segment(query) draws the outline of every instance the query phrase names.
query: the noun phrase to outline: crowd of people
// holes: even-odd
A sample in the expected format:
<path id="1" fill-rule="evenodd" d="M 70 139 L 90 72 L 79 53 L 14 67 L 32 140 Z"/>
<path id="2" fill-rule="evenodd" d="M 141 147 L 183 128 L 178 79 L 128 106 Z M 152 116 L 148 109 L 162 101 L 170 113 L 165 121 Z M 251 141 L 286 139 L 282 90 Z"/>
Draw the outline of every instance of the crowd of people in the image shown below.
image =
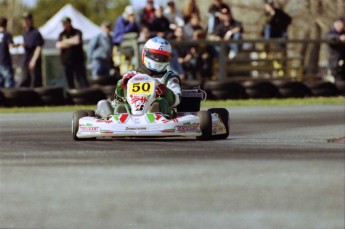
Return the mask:
<path id="1" fill-rule="evenodd" d="M 62 23 L 64 28 L 57 39 L 56 47 L 61 51 L 60 55 L 66 82 L 68 88 L 83 88 L 88 87 L 86 61 L 92 69 L 92 77 L 109 77 L 110 69 L 119 64 L 113 61 L 114 52 L 120 52 L 121 43 L 128 34 L 134 34 L 138 41 L 145 43 L 148 39 L 158 36 L 173 41 L 186 41 L 191 40 L 196 41 L 205 39 L 230 41 L 243 39 L 244 25 L 234 17 L 231 7 L 222 0 L 214 0 L 208 9 L 208 24 L 202 24 L 201 13 L 196 0 L 187 0 L 182 11 L 177 7 L 174 1 L 168 1 L 166 7 L 155 5 L 154 0 L 147 0 L 145 6 L 137 12 L 130 4 L 125 8 L 123 13 L 114 22 L 112 27 L 110 21 L 104 21 L 101 25 L 102 33 L 91 39 L 87 46 L 86 56 L 83 49 L 83 33 L 78 29 L 73 27 L 73 23 L 69 17 L 63 18 Z M 23 75 L 21 81 L 15 84 L 9 48 L 15 46 L 11 34 L 6 30 L 7 18 L 0 18 L 0 87 L 42 87 L 42 49 L 44 45 L 44 40 L 39 31 L 34 25 L 32 15 L 27 13 L 22 16 L 23 33 L 25 54 L 23 64 Z M 206 79 L 213 75 L 213 62 L 219 53 L 217 47 L 210 45 L 190 45 L 182 44 L 173 46 L 172 59 L 169 67 L 178 74 L 181 80 L 190 79 Z M 267 0 L 263 6 L 268 20 L 262 27 L 262 39 L 278 38 L 288 39 L 287 31 L 292 19 L 287 13 L 276 7 L 273 0 Z M 335 77 L 345 80 L 344 71 L 345 47 L 345 24 L 344 19 L 338 19 L 329 33 L 327 33 L 327 38 L 333 41 L 339 41 L 340 43 L 330 45 L 330 67 Z M 228 56 L 230 60 L 237 56 L 242 47 L 239 43 L 229 43 L 228 50 Z"/>

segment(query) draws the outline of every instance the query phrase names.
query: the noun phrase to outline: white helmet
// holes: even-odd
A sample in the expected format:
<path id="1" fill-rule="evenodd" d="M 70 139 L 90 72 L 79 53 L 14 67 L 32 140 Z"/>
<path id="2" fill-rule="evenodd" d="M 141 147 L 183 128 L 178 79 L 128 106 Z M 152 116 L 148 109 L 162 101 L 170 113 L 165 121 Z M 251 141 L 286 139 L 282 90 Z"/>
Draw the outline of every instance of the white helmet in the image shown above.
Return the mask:
<path id="1" fill-rule="evenodd" d="M 166 70 L 169 64 L 171 57 L 171 47 L 168 41 L 161 37 L 154 37 L 147 41 L 144 46 L 142 52 L 142 61 L 145 66 L 149 69 L 156 72 L 162 72 Z"/>

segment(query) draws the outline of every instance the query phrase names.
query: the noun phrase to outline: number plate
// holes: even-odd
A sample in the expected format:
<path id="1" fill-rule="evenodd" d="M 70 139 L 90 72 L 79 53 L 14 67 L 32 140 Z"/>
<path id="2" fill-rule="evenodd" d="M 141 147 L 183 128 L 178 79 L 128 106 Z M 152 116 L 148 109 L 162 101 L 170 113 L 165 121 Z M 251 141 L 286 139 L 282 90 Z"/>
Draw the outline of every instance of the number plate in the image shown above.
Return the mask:
<path id="1" fill-rule="evenodd" d="M 153 90 L 153 82 L 137 82 L 139 83 L 134 83 L 130 84 L 130 94 L 151 94 Z"/>

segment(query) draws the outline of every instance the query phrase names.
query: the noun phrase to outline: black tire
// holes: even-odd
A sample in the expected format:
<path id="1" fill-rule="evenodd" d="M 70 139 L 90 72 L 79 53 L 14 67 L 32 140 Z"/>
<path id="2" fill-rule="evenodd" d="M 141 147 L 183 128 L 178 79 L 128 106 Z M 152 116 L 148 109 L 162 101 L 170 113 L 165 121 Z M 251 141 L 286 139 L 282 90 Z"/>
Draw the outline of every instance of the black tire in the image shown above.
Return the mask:
<path id="1" fill-rule="evenodd" d="M 308 85 L 311 90 L 313 96 L 322 97 L 328 97 L 337 96 L 341 94 L 336 85 L 330 82 L 329 82 L 319 81 L 321 82 L 316 82 Z"/>
<path id="2" fill-rule="evenodd" d="M 88 88 L 84 89 L 71 89 L 67 91 L 68 96 L 68 100 L 72 101 L 73 104 L 78 105 L 89 105 L 96 104 L 97 102 L 106 98 L 104 94 L 100 88 Z"/>
<path id="3" fill-rule="evenodd" d="M 114 98 L 115 91 L 116 89 L 116 85 L 110 85 L 106 86 L 102 86 L 101 89 L 104 94 L 106 97 L 107 98 L 111 99 L 112 101 Z"/>
<path id="4" fill-rule="evenodd" d="M 185 80 L 181 81 L 181 88 L 184 89 L 189 89 L 200 88 L 200 82 L 196 80 Z"/>
<path id="5" fill-rule="evenodd" d="M 0 107 L 5 106 L 5 99 L 1 91 L 0 92 Z"/>
<path id="6" fill-rule="evenodd" d="M 285 83 L 280 85 L 279 90 L 279 91 L 282 96 L 282 98 L 302 98 L 306 97 L 311 96 L 311 91 L 304 83 L 300 82 L 285 82 Z"/>
<path id="7" fill-rule="evenodd" d="M 336 88 L 338 89 L 340 94 L 344 96 L 345 96 L 345 80 L 337 80 L 335 83 Z"/>
<path id="8" fill-rule="evenodd" d="M 83 117 L 90 116 L 89 113 L 92 112 L 94 113 L 94 111 L 88 110 L 81 110 L 73 113 L 72 122 L 72 135 L 74 140 L 77 141 L 83 141 L 94 140 L 97 138 L 78 138 L 76 135 L 78 131 L 79 127 L 79 119 Z"/>
<path id="9" fill-rule="evenodd" d="M 42 87 L 40 88 L 35 88 L 34 90 L 38 95 L 39 99 L 39 103 L 42 105 L 51 106 L 60 105 L 64 105 L 66 102 L 65 94 L 64 93 L 64 89 L 61 87 Z"/>
<path id="10" fill-rule="evenodd" d="M 198 114 L 200 121 L 200 128 L 202 132 L 202 135 L 195 138 L 198 140 L 211 140 L 212 138 L 212 124 L 211 113 L 208 111 L 202 110 L 204 111 L 199 111 Z"/>
<path id="11" fill-rule="evenodd" d="M 94 78 L 88 79 L 89 84 L 92 86 L 99 86 L 112 85 L 116 85 L 117 81 L 118 80 L 114 77 L 96 77 L 98 78 Z"/>
<path id="12" fill-rule="evenodd" d="M 227 82 L 207 81 L 204 86 L 205 90 L 210 92 L 211 96 L 210 98 L 218 100 L 229 99 L 244 99 L 248 98 L 248 96 L 246 92 L 244 87 L 239 83 L 237 82 L 233 82 L 229 81 Z"/>
<path id="13" fill-rule="evenodd" d="M 273 83 L 266 81 L 246 81 L 241 84 L 245 87 L 246 91 L 247 95 L 248 93 L 249 98 L 277 98 L 281 97 L 281 96 L 278 89 Z"/>
<path id="14" fill-rule="evenodd" d="M 10 107 L 14 107 L 16 106 L 20 107 L 27 106 L 33 106 L 37 105 L 38 100 L 37 97 L 38 96 L 36 92 L 30 88 L 13 88 L 11 89 L 3 89 L 1 90 L 5 100 L 5 105 Z"/>
<path id="15" fill-rule="evenodd" d="M 60 97 L 45 95 L 44 95 L 40 97 L 40 101 L 41 101 L 43 105 L 48 106 L 57 106 L 64 105 L 66 104 L 66 100 L 65 97 L 62 97 L 58 96 Z"/>
<path id="16" fill-rule="evenodd" d="M 224 124 L 226 129 L 226 133 L 225 134 L 215 135 L 212 136 L 212 139 L 219 140 L 227 139 L 229 135 L 230 127 L 230 116 L 228 110 L 224 108 L 212 108 L 207 110 L 212 114 L 213 113 L 217 113 L 220 118 Z"/>

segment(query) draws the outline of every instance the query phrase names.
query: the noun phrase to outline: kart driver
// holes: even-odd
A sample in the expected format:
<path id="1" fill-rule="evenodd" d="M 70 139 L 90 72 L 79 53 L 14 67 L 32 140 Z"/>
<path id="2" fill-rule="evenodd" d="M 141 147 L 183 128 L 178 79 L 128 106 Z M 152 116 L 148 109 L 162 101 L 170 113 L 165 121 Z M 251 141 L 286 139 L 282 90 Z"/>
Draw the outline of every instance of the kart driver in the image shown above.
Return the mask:
<path id="1" fill-rule="evenodd" d="M 172 112 L 171 108 L 176 106 L 180 103 L 181 89 L 179 77 L 171 71 L 167 71 L 167 69 L 171 59 L 171 47 L 168 41 L 160 37 L 154 37 L 147 41 L 144 46 L 142 52 L 142 64 L 135 70 L 130 71 L 123 75 L 122 79 L 117 82 L 115 93 L 115 98 L 120 96 L 120 101 L 126 97 L 127 81 L 137 74 L 146 74 L 156 79 L 157 82 L 156 87 L 156 97 L 149 109 L 149 112 L 154 113 L 159 112 L 170 116 Z M 114 112 L 117 113 L 130 113 L 130 106 L 125 102 L 116 102 Z"/>

